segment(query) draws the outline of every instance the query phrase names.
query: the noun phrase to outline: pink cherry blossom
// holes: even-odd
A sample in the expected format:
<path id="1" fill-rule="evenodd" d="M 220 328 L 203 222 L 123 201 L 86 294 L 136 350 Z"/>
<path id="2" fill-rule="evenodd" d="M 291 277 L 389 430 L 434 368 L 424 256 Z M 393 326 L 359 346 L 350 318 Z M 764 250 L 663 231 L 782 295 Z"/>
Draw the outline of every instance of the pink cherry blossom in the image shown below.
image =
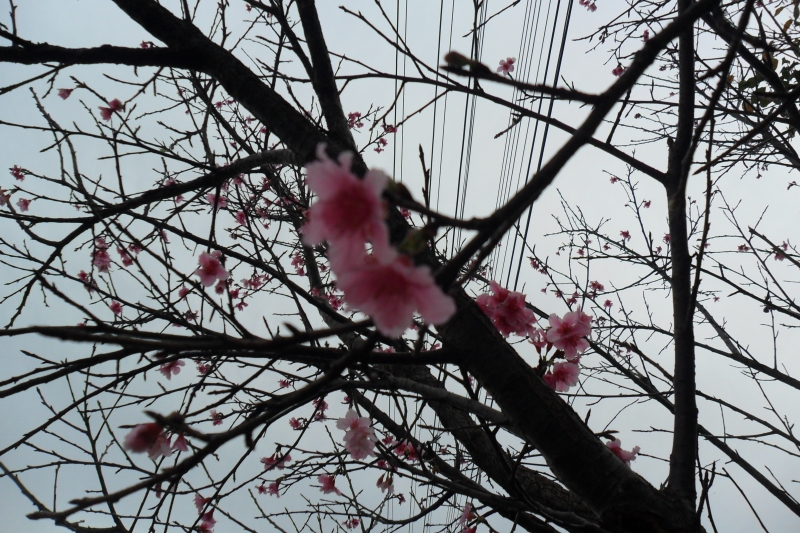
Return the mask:
<path id="1" fill-rule="evenodd" d="M 10 169 L 11 176 L 12 175 L 16 180 L 20 181 L 24 181 L 25 177 L 25 176 L 22 169 L 16 165 Z"/>
<path id="2" fill-rule="evenodd" d="M 186 439 L 183 434 L 179 434 L 175 439 L 171 447 L 172 451 L 176 451 L 188 452 L 188 444 Z"/>
<path id="3" fill-rule="evenodd" d="M 591 317 L 585 314 L 581 311 L 573 311 L 565 314 L 563 319 L 554 314 L 549 317 L 550 328 L 547 332 L 547 340 L 551 343 L 558 349 L 564 351 L 565 358 L 569 361 L 574 361 L 579 358 L 579 354 L 584 352 L 589 346 L 589 344 L 585 337 L 591 333 Z"/>
<path id="4" fill-rule="evenodd" d="M 341 270 L 334 269 L 338 274 L 337 286 L 344 292 L 344 300 L 353 307 L 370 316 L 381 333 L 390 337 L 398 337 L 412 324 L 413 314 L 416 309 L 426 322 L 433 324 L 441 324 L 449 320 L 456 311 L 454 300 L 444 293 L 436 284 L 427 266 L 415 266 L 408 256 L 392 253 L 393 258 L 386 262 L 378 262 L 371 256 L 359 264 L 354 263 Z"/>
<path id="5" fill-rule="evenodd" d="M 360 112 L 349 112 L 348 115 L 348 124 L 350 129 L 363 127 L 364 125 L 362 121 L 362 116 Z"/>
<path id="6" fill-rule="evenodd" d="M 62 89 L 59 89 L 57 95 L 61 98 L 65 100 L 70 96 L 74 89 L 61 88 Z"/>
<path id="7" fill-rule="evenodd" d="M 198 514 L 202 513 L 203 509 L 205 508 L 207 504 L 211 502 L 211 498 L 204 498 L 198 493 L 196 493 L 193 500 L 198 512 Z"/>
<path id="8" fill-rule="evenodd" d="M 162 427 L 156 423 L 146 423 L 135 426 L 126 436 L 123 443 L 125 449 L 135 453 L 142 453 L 147 452 L 150 458 L 154 460 L 161 456 L 167 457 L 171 455 L 171 450 L 169 444 L 169 440 L 165 435 Z"/>
<path id="9" fill-rule="evenodd" d="M 122 314 L 123 307 L 120 303 L 116 301 L 112 301 L 112 303 L 108 306 L 109 308 L 115 316 L 118 316 Z"/>
<path id="10" fill-rule="evenodd" d="M 226 196 L 222 195 L 217 196 L 214 192 L 210 192 L 206 195 L 206 199 L 211 206 L 217 210 L 222 208 L 226 208 L 228 204 L 228 200 Z"/>
<path id="11" fill-rule="evenodd" d="M 543 377 L 544 381 L 553 389 L 558 392 L 565 392 L 577 384 L 580 372 L 578 364 L 567 362 L 554 363 L 552 371 L 548 371 Z"/>
<path id="12" fill-rule="evenodd" d="M 235 217 L 238 224 L 244 226 L 246 225 L 246 214 L 241 210 L 236 213 Z"/>
<path id="13" fill-rule="evenodd" d="M 287 464 L 291 461 L 291 456 L 288 454 L 284 454 L 277 453 L 267 457 L 262 458 L 261 461 L 264 465 L 264 469 L 267 471 L 276 468 L 281 470 L 285 468 Z"/>
<path id="14" fill-rule="evenodd" d="M 122 103 L 119 99 L 114 99 L 108 103 L 110 107 L 99 107 L 101 114 L 101 118 L 106 121 L 110 120 L 115 112 L 124 109 L 124 105 Z"/>
<path id="15" fill-rule="evenodd" d="M 22 212 L 26 212 L 28 211 L 31 200 L 22 198 L 20 198 L 17 202 L 18 209 Z"/>
<path id="16" fill-rule="evenodd" d="M 211 410 L 210 413 L 210 417 L 213 421 L 212 425 L 217 426 L 222 424 L 223 423 L 224 415 L 220 413 L 215 410 Z"/>
<path id="17" fill-rule="evenodd" d="M 621 76 L 625 71 L 627 69 L 621 65 L 619 65 L 612 70 L 612 74 L 617 77 Z"/>
<path id="18" fill-rule="evenodd" d="M 178 291 L 179 299 L 185 299 L 187 296 L 191 291 L 192 290 L 184 285 L 182 285 Z"/>
<path id="19" fill-rule="evenodd" d="M 595 12 L 597 8 L 595 2 L 592 0 L 579 0 L 579 4 L 584 7 L 590 12 Z"/>
<path id="20" fill-rule="evenodd" d="M 4 206 L 7 205 L 10 200 L 10 196 L 5 189 L 0 188 L 0 206 Z"/>
<path id="21" fill-rule="evenodd" d="M 394 490 L 393 483 L 393 478 L 391 474 L 381 474 L 376 482 L 376 486 L 381 489 L 381 492 L 388 492 L 388 494 L 393 494 Z"/>
<path id="22" fill-rule="evenodd" d="M 223 267 L 217 255 L 202 252 L 199 258 L 198 262 L 200 266 L 195 272 L 196 275 L 200 277 L 201 283 L 205 286 L 210 286 L 214 284 L 216 280 L 226 280 L 229 274 Z"/>
<path id="23" fill-rule="evenodd" d="M 318 481 L 321 485 L 320 490 L 325 494 L 334 493 L 341 496 L 341 492 L 335 485 L 335 477 L 325 474 L 323 474 L 318 477 Z"/>
<path id="24" fill-rule="evenodd" d="M 481 294 L 476 300 L 480 308 L 488 315 L 499 332 L 506 337 L 513 333 L 524 337 L 532 331 L 535 318 L 534 312 L 525 307 L 525 296 L 518 292 L 509 291 L 493 281 L 489 284 L 493 294 Z"/>
<path id="25" fill-rule="evenodd" d="M 266 494 L 280 498 L 279 486 L 279 482 L 276 481 L 271 483 L 267 486 L 262 485 L 259 489 L 259 494 Z M 262 491 L 262 486 L 264 490 Z"/>
<path id="26" fill-rule="evenodd" d="M 357 413 L 353 410 L 349 410 L 344 417 L 337 421 L 337 428 L 345 431 L 344 439 L 345 447 L 355 460 L 359 460 L 363 459 L 370 455 L 374 455 L 375 442 L 378 440 L 370 423 L 370 419 L 366 417 L 358 417 Z"/>
<path id="27" fill-rule="evenodd" d="M 342 258 L 356 260 L 364 254 L 364 243 L 372 242 L 374 253 L 380 258 L 385 258 L 390 250 L 386 214 L 386 206 L 381 196 L 389 180 L 383 172 L 374 170 L 368 171 L 363 180 L 357 178 L 350 170 L 353 154 L 347 151 L 340 155 L 337 163 L 328 158 L 321 143 L 317 150 L 318 161 L 308 164 L 306 181 L 310 189 L 317 195 L 318 199 L 308 210 L 306 223 L 302 229 L 302 240 L 306 245 L 313 246 L 327 240 L 331 248 L 330 252 Z"/>
<path id="28" fill-rule="evenodd" d="M 508 74 L 514 71 L 515 67 L 516 58 L 510 57 L 504 60 L 500 60 L 499 67 L 497 68 L 497 72 L 503 74 Z"/>
<path id="29" fill-rule="evenodd" d="M 292 429 L 297 430 L 301 428 L 303 424 L 296 418 L 294 417 L 289 420 L 289 424 Z"/>
<path id="30" fill-rule="evenodd" d="M 344 526 L 349 529 L 354 529 L 360 524 L 360 520 L 357 518 L 350 518 L 343 523 Z"/>
<path id="31" fill-rule="evenodd" d="M 529 332 L 529 342 L 534 345 L 539 353 L 541 353 L 541 350 L 548 346 L 548 342 L 547 340 L 546 333 L 543 329 L 539 328 L 532 328 Z"/>
<path id="32" fill-rule="evenodd" d="M 470 503 L 466 503 L 463 510 L 458 522 L 459 526 L 464 529 L 470 521 L 476 517 L 472 511 L 472 506 Z"/>
<path id="33" fill-rule="evenodd" d="M 213 508 L 201 516 L 202 526 L 208 531 L 212 530 L 216 523 L 216 521 L 213 516 L 214 510 Z"/>
<path id="34" fill-rule="evenodd" d="M 403 441 L 394 443 L 394 452 L 397 456 L 408 460 L 412 462 L 418 461 L 419 459 L 416 448 L 409 441 Z"/>
<path id="35" fill-rule="evenodd" d="M 640 446 L 635 446 L 630 452 L 625 450 L 621 448 L 621 442 L 619 439 L 615 439 L 612 441 L 607 441 L 606 446 L 619 458 L 627 465 L 630 465 L 631 460 L 635 460 L 640 450 Z"/>
<path id="36" fill-rule="evenodd" d="M 159 370 L 169 381 L 172 375 L 176 375 L 180 373 L 181 367 L 185 365 L 185 362 L 181 360 L 177 360 L 161 365 Z"/>

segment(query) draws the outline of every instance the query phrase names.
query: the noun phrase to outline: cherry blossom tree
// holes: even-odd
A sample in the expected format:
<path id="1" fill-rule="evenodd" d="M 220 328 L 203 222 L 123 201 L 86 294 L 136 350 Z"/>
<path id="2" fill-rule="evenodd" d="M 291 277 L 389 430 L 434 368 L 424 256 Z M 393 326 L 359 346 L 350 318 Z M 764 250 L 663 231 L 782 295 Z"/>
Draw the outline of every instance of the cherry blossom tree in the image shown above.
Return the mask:
<path id="1" fill-rule="evenodd" d="M 509 51 L 485 61 L 480 52 L 485 29 L 506 23 L 523 4 L 463 3 L 469 49 L 413 50 L 400 27 L 399 2 L 350 3 L 338 9 L 313 0 L 107 0 L 139 44 L 68 46 L 69 36 L 36 37 L 34 2 L 11 2 L 0 29 L 4 100 L 25 94 L 27 120 L 0 118 L 9 173 L 0 186 L 5 366 L 0 383 L 4 407 L 0 486 L 19 492 L 29 519 L 77 532 L 405 530 L 412 524 L 452 531 L 684 532 L 717 531 L 722 506 L 735 526 L 746 520 L 794 531 L 800 516 L 793 486 L 800 443 L 792 431 L 799 381 L 792 377 L 797 253 L 784 228 L 746 206 L 764 192 L 779 205 L 797 190 L 782 178 L 800 167 L 793 139 L 798 126 L 798 8 L 791 2 L 635 1 L 618 14 L 613 6 L 580 0 L 566 12 L 589 21 L 590 33 L 575 41 L 605 64 L 606 80 L 528 81 L 530 59 Z M 508 128 L 486 139 L 509 139 L 528 123 L 559 131 L 558 144 L 487 214 L 443 209 L 432 201 L 432 155 L 419 146 L 420 167 L 372 165 L 373 157 L 401 157 L 397 137 L 450 94 L 508 115 Z M 564 188 L 552 231 L 527 224 L 579 161 L 592 152 L 610 163 L 591 176 L 606 199 L 583 210 Z M 385 47 L 412 68 L 404 71 L 373 63 L 366 42 Z M 498 252 L 510 248 L 528 268 L 521 288 Z M 436 96 L 411 111 L 403 103 L 413 87 L 434 88 Z M 96 17 L 80 2 L 67 6 L 76 20 Z M 354 35 L 363 58 L 339 51 Z M 371 91 L 374 83 L 393 88 L 386 100 Z M 334 10 L 348 27 L 330 22 Z"/>

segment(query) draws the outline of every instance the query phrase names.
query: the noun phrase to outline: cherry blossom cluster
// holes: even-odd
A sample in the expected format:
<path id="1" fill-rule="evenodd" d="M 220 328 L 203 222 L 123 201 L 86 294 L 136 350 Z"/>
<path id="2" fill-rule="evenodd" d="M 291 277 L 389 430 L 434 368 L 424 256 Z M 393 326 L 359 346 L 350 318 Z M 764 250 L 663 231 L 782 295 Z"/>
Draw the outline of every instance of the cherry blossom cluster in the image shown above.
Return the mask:
<path id="1" fill-rule="evenodd" d="M 365 417 L 359 417 L 357 413 L 353 410 L 349 410 L 344 417 L 337 421 L 337 428 L 345 431 L 344 440 L 345 449 L 349 452 L 354 459 L 359 460 L 365 459 L 367 456 L 374 455 L 375 444 L 378 440 L 372 427 L 369 418 Z"/>
<path id="2" fill-rule="evenodd" d="M 343 293 L 344 303 L 370 316 L 381 333 L 390 337 L 398 337 L 412 325 L 414 312 L 418 312 L 428 323 L 441 324 L 449 320 L 456 310 L 454 301 L 437 286 L 428 266 L 415 266 L 410 257 L 400 253 L 390 245 L 388 227 L 386 223 L 387 207 L 381 196 L 389 181 L 388 176 L 381 171 L 369 170 L 362 181 L 350 171 L 353 154 L 346 152 L 340 155 L 337 163 L 326 156 L 323 144 L 317 149 L 318 161 L 308 164 L 306 181 L 309 187 L 317 196 L 317 201 L 308 209 L 306 222 L 302 229 L 302 241 L 308 246 L 315 246 L 328 241 L 328 256 L 333 273 L 337 276 L 337 286 Z M 371 244 L 372 252 L 367 254 L 366 244 Z"/>
<path id="3" fill-rule="evenodd" d="M 188 451 L 188 445 L 185 437 L 181 434 L 177 435 L 174 441 L 171 444 L 171 438 L 159 423 L 145 423 L 135 426 L 126 436 L 123 443 L 124 448 L 134 453 L 143 453 L 147 452 L 149 457 L 154 460 L 160 457 L 169 457 L 173 451 Z"/>
<path id="4" fill-rule="evenodd" d="M 536 318 L 532 310 L 527 308 L 524 294 L 507 290 L 492 280 L 490 284 L 491 294 L 487 293 L 477 296 L 476 302 L 503 336 L 507 337 L 513 333 L 519 336 L 527 336 L 540 355 L 544 355 L 553 347 L 559 350 L 566 361 L 554 363 L 550 369 L 542 376 L 546 383 L 557 392 L 565 392 L 577 384 L 580 372 L 579 362 L 580 355 L 590 346 L 586 338 L 591 332 L 591 317 L 580 311 L 570 311 L 561 318 L 554 314 L 549 317 L 550 326 L 546 331 L 535 326 Z M 598 282 L 592 282 L 592 290 L 596 291 L 605 288 Z M 567 302 L 577 303 L 577 297 L 574 297 Z M 540 265 L 532 259 L 536 269 Z"/>
<path id="5" fill-rule="evenodd" d="M 200 523 L 197 529 L 198 532 L 203 533 L 211 533 L 216 523 L 214 516 L 213 518 L 214 511 L 213 507 L 207 511 L 205 511 L 212 498 L 203 498 L 199 493 L 194 496 L 194 503 L 200 517 Z"/>

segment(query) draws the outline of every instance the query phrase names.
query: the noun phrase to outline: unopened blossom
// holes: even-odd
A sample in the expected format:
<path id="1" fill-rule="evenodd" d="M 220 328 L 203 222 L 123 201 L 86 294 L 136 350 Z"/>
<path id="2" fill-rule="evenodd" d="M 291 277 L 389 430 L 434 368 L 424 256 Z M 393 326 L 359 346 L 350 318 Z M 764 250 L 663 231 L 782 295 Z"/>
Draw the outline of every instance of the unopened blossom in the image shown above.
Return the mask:
<path id="1" fill-rule="evenodd" d="M 351 306 L 370 316 L 381 333 L 389 337 L 398 337 L 412 324 L 414 311 L 418 312 L 427 323 L 439 325 L 447 322 L 457 310 L 452 298 L 444 293 L 434 280 L 428 266 L 415 266 L 409 257 L 392 252 L 393 258 L 385 262 L 381 262 L 370 256 L 359 264 L 353 264 L 338 273 L 337 287 L 344 292 L 344 300 Z"/>
<path id="2" fill-rule="evenodd" d="M 341 492 L 335 485 L 335 477 L 325 474 L 323 474 L 318 477 L 318 481 L 320 484 L 320 491 L 326 494 L 334 493 L 341 496 Z"/>
<path id="3" fill-rule="evenodd" d="M 502 335 L 508 336 L 512 333 L 522 336 L 526 335 L 532 330 L 535 319 L 534 312 L 525 307 L 525 296 L 518 292 L 512 292 L 493 281 L 489 284 L 493 294 L 483 294 L 477 297 L 476 301 L 479 306 L 489 318 Z"/>
<path id="4" fill-rule="evenodd" d="M 116 301 L 112 301 L 112 303 L 108 306 L 109 308 L 115 316 L 118 316 L 122 314 L 123 307 L 120 303 Z"/>
<path id="5" fill-rule="evenodd" d="M 354 529 L 360 524 L 360 520 L 357 518 L 351 518 L 347 520 L 343 524 L 346 528 L 350 529 Z"/>
<path id="6" fill-rule="evenodd" d="M 60 88 L 62 89 L 59 89 L 57 95 L 61 98 L 65 100 L 66 99 L 70 96 L 74 89 Z"/>
<path id="7" fill-rule="evenodd" d="M 612 74 L 617 77 L 621 76 L 625 71 L 627 69 L 621 65 L 619 65 L 612 70 Z"/>
<path id="8" fill-rule="evenodd" d="M 135 426 L 126 436 L 123 443 L 125 449 L 135 453 L 142 453 L 147 452 L 150 458 L 154 460 L 161 456 L 167 457 L 171 455 L 171 452 L 169 440 L 165 435 L 162 427 L 156 423 L 146 423 Z"/>
<path id="9" fill-rule="evenodd" d="M 586 336 L 590 334 L 591 330 L 591 317 L 585 314 L 581 311 L 573 311 L 566 313 L 562 319 L 553 313 L 549 318 L 550 328 L 547 332 L 547 340 L 551 343 L 558 349 L 564 351 L 565 360 L 572 361 L 576 360 L 589 346 Z"/>
<path id="10" fill-rule="evenodd" d="M 352 409 L 347 412 L 345 416 L 337 421 L 337 428 L 346 432 L 343 439 L 345 447 L 355 460 L 359 460 L 363 459 L 370 455 L 374 455 L 375 442 L 378 440 L 370 423 L 370 419 L 366 417 L 358 417 L 357 413 Z"/>
<path id="11" fill-rule="evenodd" d="M 0 206 L 4 206 L 7 205 L 10 200 L 10 196 L 5 189 L 0 188 Z"/>
<path id="12" fill-rule="evenodd" d="M 201 283 L 205 286 L 211 286 L 218 280 L 226 280 L 229 274 L 223 267 L 217 255 L 204 252 L 199 257 L 198 262 L 200 266 L 195 272 L 196 275 L 200 277 Z"/>
<path id="13" fill-rule="evenodd" d="M 500 60 L 499 67 L 497 68 L 497 72 L 503 74 L 508 74 L 514 71 L 515 67 L 516 58 L 510 57 L 504 60 Z"/>
<path id="14" fill-rule="evenodd" d="M 124 105 L 122 103 L 119 99 L 114 99 L 108 103 L 108 107 L 99 107 L 102 120 L 109 121 L 112 117 L 114 113 L 124 109 Z"/>
<path id="15" fill-rule="evenodd" d="M 619 458 L 627 465 L 630 465 L 631 460 L 635 460 L 640 450 L 640 446 L 635 446 L 631 451 L 627 451 L 621 448 L 621 442 L 619 439 L 615 439 L 612 441 L 607 441 L 606 446 Z"/>
<path id="16" fill-rule="evenodd" d="M 385 222 L 387 211 L 381 196 L 389 180 L 388 176 L 381 171 L 371 170 L 361 180 L 350 171 L 353 153 L 343 152 L 336 163 L 325 154 L 324 145 L 320 144 L 317 150 L 318 161 L 308 164 L 306 181 L 309 187 L 317 196 L 317 201 L 308 209 L 306 222 L 302 229 L 302 242 L 309 246 L 315 246 L 327 240 L 331 246 L 330 253 L 344 259 L 356 260 L 364 254 L 364 244 L 368 242 L 373 245 L 373 252 L 378 258 L 385 259 L 390 250 L 388 228 Z"/>
<path id="17" fill-rule="evenodd" d="M 17 202 L 18 209 L 22 212 L 26 212 L 28 211 L 31 200 L 29 199 L 20 198 Z"/>
<path id="18" fill-rule="evenodd" d="M 281 470 L 285 468 L 287 464 L 291 461 L 291 457 L 288 453 L 284 455 L 278 453 L 270 456 L 262 458 L 261 461 L 264 465 L 264 469 L 268 471 L 274 468 L 281 469 Z"/>
<path id="19" fill-rule="evenodd" d="M 174 361 L 162 364 L 159 370 L 169 381 L 172 375 L 176 375 L 180 373 L 181 367 L 185 365 L 185 362 L 181 360 Z"/>
<path id="20" fill-rule="evenodd" d="M 578 364 L 567 362 L 554 363 L 553 369 L 547 372 L 543 377 L 544 381 L 553 389 L 558 392 L 565 392 L 577 384 L 580 372 Z"/>

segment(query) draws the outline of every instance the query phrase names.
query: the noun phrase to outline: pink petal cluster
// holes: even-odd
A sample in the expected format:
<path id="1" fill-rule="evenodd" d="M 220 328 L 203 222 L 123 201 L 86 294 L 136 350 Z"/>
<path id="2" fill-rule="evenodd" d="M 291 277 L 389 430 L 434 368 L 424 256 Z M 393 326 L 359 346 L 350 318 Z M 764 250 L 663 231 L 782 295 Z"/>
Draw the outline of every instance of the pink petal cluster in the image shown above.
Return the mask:
<path id="1" fill-rule="evenodd" d="M 580 368 L 578 364 L 569 362 L 560 362 L 554 364 L 552 370 L 548 371 L 543 377 L 544 381 L 553 389 L 557 392 L 567 392 L 573 386 L 577 385 L 580 372 Z"/>
<path id="2" fill-rule="evenodd" d="M 394 449 L 394 453 L 399 457 L 406 459 L 412 462 L 418 461 L 419 459 L 416 448 L 410 442 L 406 441 L 392 443 L 395 445 Z"/>
<path id="3" fill-rule="evenodd" d="M 368 257 L 359 264 L 350 264 L 339 272 L 337 285 L 344 293 L 345 302 L 370 316 L 381 333 L 390 337 L 398 337 L 412 325 L 414 310 L 418 311 L 425 321 L 432 324 L 441 324 L 450 319 L 456 310 L 455 302 L 441 290 L 432 277 L 429 266 L 415 266 L 408 256 L 393 253 L 393 259 L 385 262 L 376 261 L 374 257 Z"/>
<path id="4" fill-rule="evenodd" d="M 124 109 L 124 104 L 118 99 L 114 99 L 108 103 L 108 107 L 99 107 L 101 114 L 101 118 L 106 121 L 109 121 L 112 117 L 114 113 Z"/>
<path id="5" fill-rule="evenodd" d="M 380 488 L 382 492 L 388 492 L 390 495 L 394 493 L 393 480 L 393 476 L 390 474 L 381 474 L 378 479 L 376 483 L 376 487 Z"/>
<path id="6" fill-rule="evenodd" d="M 291 462 L 291 457 L 288 453 L 284 455 L 279 453 L 277 453 L 267 457 L 262 458 L 261 461 L 264 465 L 264 469 L 268 471 L 276 468 L 281 470 L 286 467 L 287 463 Z"/>
<path id="7" fill-rule="evenodd" d="M 74 90 L 75 89 L 60 88 L 62 89 L 58 89 L 58 96 L 64 100 L 68 98 Z"/>
<path id="8" fill-rule="evenodd" d="M 158 423 L 146 423 L 135 426 L 126 436 L 123 443 L 125 449 L 135 453 L 142 453 L 147 452 L 150 458 L 154 460 L 161 456 L 167 457 L 171 455 L 171 451 L 169 438 L 165 434 L 163 429 Z"/>
<path id="9" fill-rule="evenodd" d="M 172 375 L 176 375 L 180 373 L 181 369 L 185 364 L 185 362 L 181 360 L 178 360 L 167 363 L 165 363 L 158 369 L 169 381 Z"/>
<path id="10" fill-rule="evenodd" d="M 502 335 L 508 336 L 512 333 L 522 336 L 533 333 L 535 318 L 534 312 L 525 307 L 525 297 L 522 293 L 509 291 L 493 281 L 489 284 L 493 294 L 483 294 L 477 297 L 476 301 L 479 306 L 489 317 Z"/>
<path id="11" fill-rule="evenodd" d="M 339 164 L 329 159 L 324 150 L 324 145 L 319 145 L 317 152 L 319 160 L 308 165 L 306 181 L 310 189 L 317 195 L 318 199 L 307 211 L 307 221 L 302 230 L 302 239 L 306 245 L 313 246 L 327 240 L 335 254 L 347 257 L 359 257 L 364 254 L 364 243 L 372 243 L 375 254 L 382 258 L 389 251 L 388 230 L 385 222 L 386 206 L 381 196 L 389 180 L 388 176 L 380 171 L 370 170 L 361 181 L 350 170 L 353 154 L 346 152 L 339 156 Z"/>
<path id="12" fill-rule="evenodd" d="M 363 459 L 370 455 L 374 455 L 375 442 L 378 440 L 373 429 L 370 424 L 370 419 L 366 417 L 358 417 L 357 413 L 352 409 L 347 412 L 345 416 L 337 421 L 337 428 L 346 432 L 343 439 L 345 447 L 355 460 L 359 460 Z"/>
<path id="13" fill-rule="evenodd" d="M 514 71 L 515 67 L 516 58 L 508 58 L 505 60 L 500 60 L 499 67 L 497 68 L 497 72 L 503 74 L 508 74 Z"/>
<path id="14" fill-rule="evenodd" d="M 550 328 L 547 332 L 547 340 L 551 343 L 558 349 L 564 351 L 564 356 L 567 361 L 575 361 L 579 359 L 579 354 L 583 352 L 590 346 L 586 338 L 591 332 L 591 317 L 580 311 L 567 312 L 562 319 L 553 313 L 549 318 Z"/>
<path id="15" fill-rule="evenodd" d="M 619 458 L 627 465 L 630 465 L 631 460 L 635 460 L 640 450 L 640 446 L 635 446 L 630 452 L 625 450 L 621 448 L 621 442 L 619 439 L 615 439 L 612 441 L 607 441 L 606 446 Z"/>
<path id="16" fill-rule="evenodd" d="M 219 259 L 220 254 L 217 252 L 210 254 L 203 252 L 199 257 L 198 262 L 200 266 L 194 273 L 200 277 L 201 283 L 205 286 L 210 286 L 214 284 L 216 280 L 226 280 L 229 274 L 222 265 Z"/>
<path id="17" fill-rule="evenodd" d="M 323 474 L 318 477 L 318 481 L 320 484 L 320 491 L 326 494 L 334 493 L 341 496 L 341 492 L 335 485 L 335 477 L 325 474 Z"/>
<path id="18" fill-rule="evenodd" d="M 309 208 L 302 238 L 305 245 L 312 246 L 328 240 L 328 255 L 332 269 L 337 276 L 337 287 L 344 292 L 344 301 L 372 318 L 378 330 L 385 335 L 395 337 L 401 335 L 412 323 L 415 310 L 429 323 L 440 324 L 449 320 L 456 310 L 453 300 L 436 285 L 428 267 L 414 265 L 409 257 L 398 254 L 389 242 L 388 228 L 385 222 L 386 206 L 381 196 L 389 178 L 380 171 L 369 171 L 361 181 L 350 170 L 353 155 L 349 153 L 340 154 L 338 164 L 327 157 L 323 144 L 317 150 L 319 161 L 307 165 L 307 184 L 317 195 L 318 201 Z M 365 244 L 372 244 L 372 255 L 366 255 Z"/>
<path id="19" fill-rule="evenodd" d="M 26 212 L 28 211 L 31 200 L 29 199 L 20 198 L 17 202 L 18 209 L 22 212 Z"/>

